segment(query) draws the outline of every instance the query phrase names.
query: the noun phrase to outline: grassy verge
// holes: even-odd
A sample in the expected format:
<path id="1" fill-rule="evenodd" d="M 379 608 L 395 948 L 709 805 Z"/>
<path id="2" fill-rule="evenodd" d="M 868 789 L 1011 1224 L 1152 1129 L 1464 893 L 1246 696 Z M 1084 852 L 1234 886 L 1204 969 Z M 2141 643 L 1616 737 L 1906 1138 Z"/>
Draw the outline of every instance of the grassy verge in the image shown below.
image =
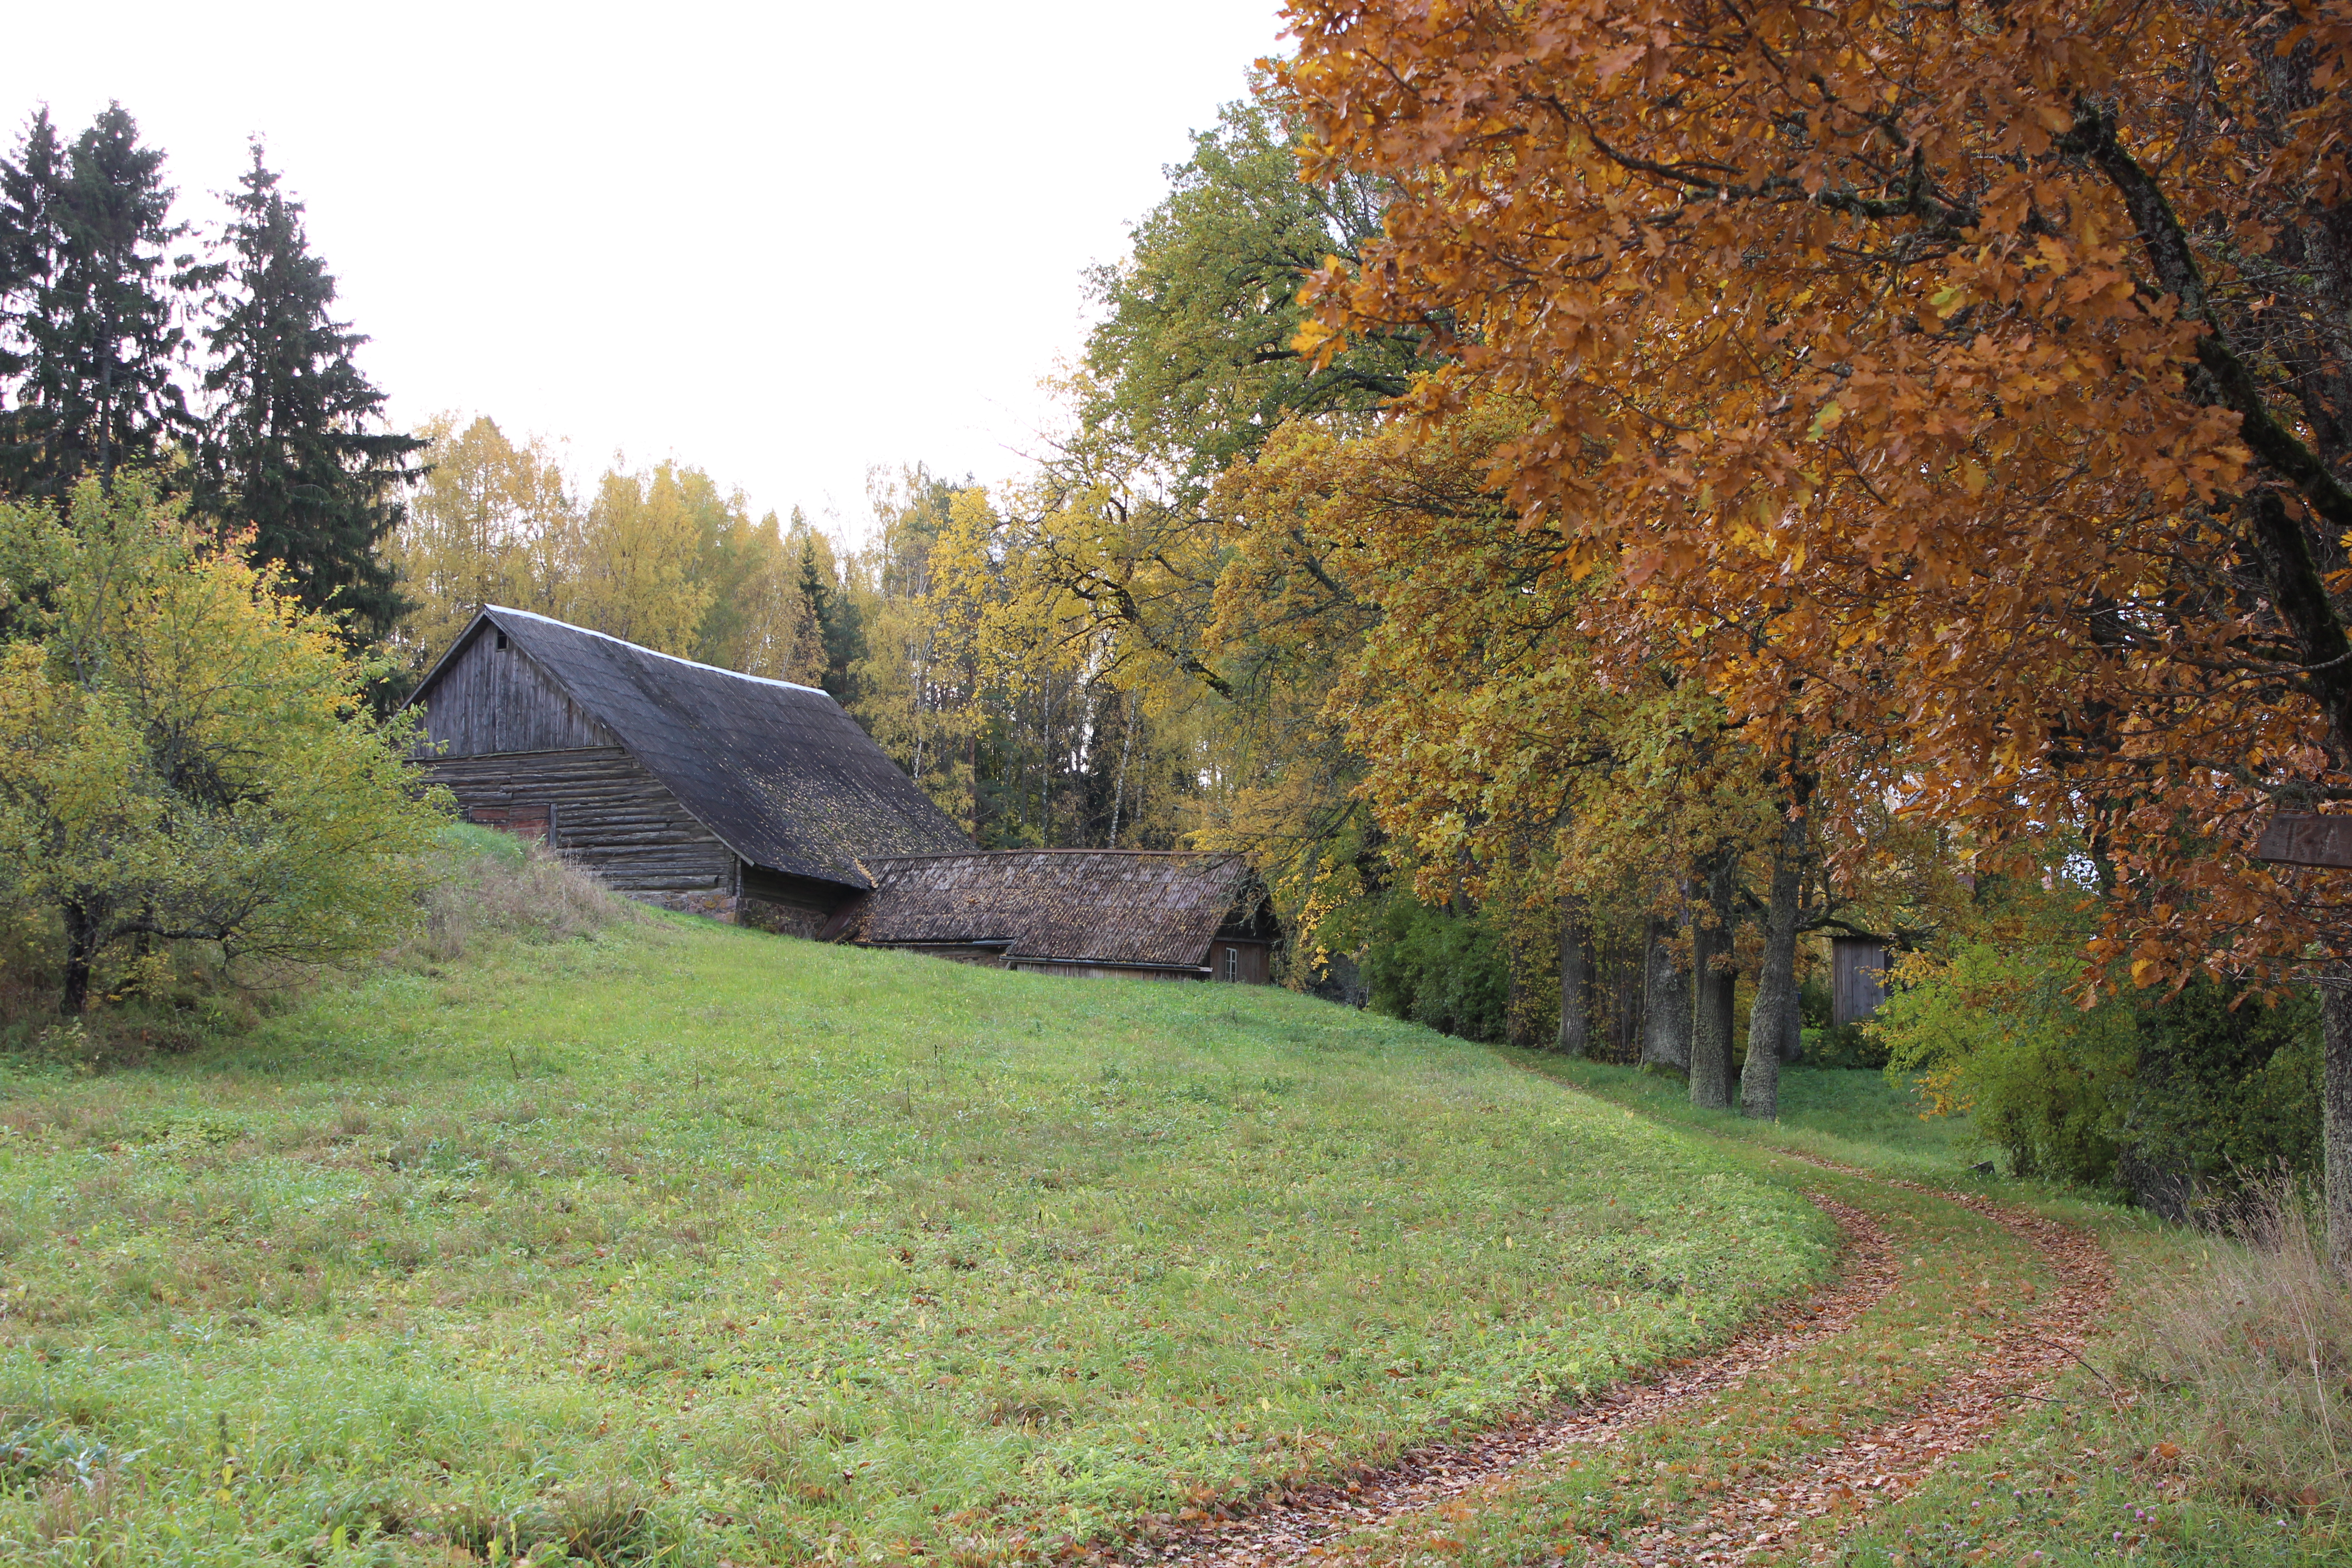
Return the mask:
<path id="1" fill-rule="evenodd" d="M 663 921 L 553 942 L 448 945 L 268 1020 L 250 1040 L 105 1076 L 22 1070 L 0 1084 L 0 1555 L 24 1562 L 359 1563 L 528 1556 L 692 1563 L 1012 1557 L 1394 1447 L 1702 1342 L 1825 1267 L 1828 1226 L 1788 1189 L 1642 1116 L 1557 1089 L 1477 1047 L 1270 990 L 1061 982 Z"/>

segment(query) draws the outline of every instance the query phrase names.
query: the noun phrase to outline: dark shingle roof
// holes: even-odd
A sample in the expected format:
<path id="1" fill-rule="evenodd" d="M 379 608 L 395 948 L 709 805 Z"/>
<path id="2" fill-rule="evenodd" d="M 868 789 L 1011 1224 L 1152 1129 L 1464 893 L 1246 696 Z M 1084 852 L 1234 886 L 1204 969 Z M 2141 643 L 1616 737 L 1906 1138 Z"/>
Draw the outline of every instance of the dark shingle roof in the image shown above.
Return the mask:
<path id="1" fill-rule="evenodd" d="M 817 689 L 752 677 L 657 653 L 614 637 L 533 614 L 493 605 L 480 613 L 598 720 L 699 820 L 744 860 L 760 867 L 862 889 L 872 885 L 859 863 L 867 857 L 968 849 L 971 840 L 828 695 Z M 411 701 L 423 698 L 434 680 L 429 674 Z"/>
<path id="2" fill-rule="evenodd" d="M 1234 854 L 1105 850 L 982 852 L 867 859 L 876 889 L 862 900 L 843 934 L 845 940 L 880 945 L 1006 943 L 1008 958 L 1195 968 L 1205 963 L 1211 941 L 1231 915 L 1251 921 L 1264 896 L 1244 858 Z"/>

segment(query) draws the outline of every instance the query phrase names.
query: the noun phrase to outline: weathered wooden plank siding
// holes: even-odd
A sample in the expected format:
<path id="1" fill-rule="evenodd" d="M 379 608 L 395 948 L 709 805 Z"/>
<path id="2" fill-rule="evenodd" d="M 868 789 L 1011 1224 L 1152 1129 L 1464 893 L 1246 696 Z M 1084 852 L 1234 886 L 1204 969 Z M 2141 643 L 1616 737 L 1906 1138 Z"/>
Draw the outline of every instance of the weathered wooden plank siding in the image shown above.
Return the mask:
<path id="1" fill-rule="evenodd" d="M 509 752 L 547 752 L 615 746 L 617 738 L 555 684 L 516 647 L 499 647 L 503 634 L 486 625 L 442 673 L 424 702 L 426 735 L 446 757 L 464 757 Z"/>
<path id="2" fill-rule="evenodd" d="M 1158 981 L 1196 981 L 1203 977 L 1198 972 L 1177 969 L 1150 968 L 1014 960 L 1008 966 L 1018 972 L 1070 978 L 1117 978 Z"/>
<path id="3" fill-rule="evenodd" d="M 732 899 L 738 890 L 734 853 L 686 811 L 673 795 L 618 745 L 439 758 L 429 763 L 433 779 L 449 787 L 470 819 L 503 826 L 544 816 L 552 844 L 617 890 L 635 896 L 703 894 Z"/>
<path id="4" fill-rule="evenodd" d="M 1004 953 L 1001 947 L 971 944 L 937 943 L 896 945 L 890 950 L 909 952 L 985 967 L 1002 969 L 1008 967 Z"/>
<path id="5" fill-rule="evenodd" d="M 1832 1022 L 1838 1025 L 1862 1022 L 1873 1016 L 1885 999 L 1885 972 L 1889 961 L 1888 946 L 1874 940 L 1841 935 L 1832 939 Z"/>
<path id="6" fill-rule="evenodd" d="M 1253 984 L 1265 984 L 1270 983 L 1271 952 L 1270 943 L 1258 941 L 1228 940 L 1221 937 L 1211 944 L 1208 958 L 1210 977 L 1214 980 Z"/>

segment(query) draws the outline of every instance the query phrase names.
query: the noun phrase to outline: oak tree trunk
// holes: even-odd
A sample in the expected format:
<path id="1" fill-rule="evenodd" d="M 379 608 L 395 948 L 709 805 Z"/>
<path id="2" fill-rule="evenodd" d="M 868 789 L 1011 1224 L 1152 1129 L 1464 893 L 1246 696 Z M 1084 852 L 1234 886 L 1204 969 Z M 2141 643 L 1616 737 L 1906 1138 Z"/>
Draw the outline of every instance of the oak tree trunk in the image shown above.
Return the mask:
<path id="1" fill-rule="evenodd" d="M 1721 853 L 1704 868 L 1708 908 L 1694 931 L 1692 976 L 1695 1003 L 1689 1080 L 1690 1103 L 1706 1109 L 1727 1109 L 1731 1106 L 1736 973 L 1731 962 L 1735 913 L 1736 857 Z"/>
<path id="2" fill-rule="evenodd" d="M 1775 848 L 1766 916 L 1765 943 L 1751 1016 L 1747 1056 L 1741 1079 L 1741 1109 L 1745 1117 L 1775 1121 L 1780 1074 L 1788 1038 L 1800 1016 L 1795 962 L 1807 830 L 1801 794 Z"/>
<path id="3" fill-rule="evenodd" d="M 2329 1257 L 2339 1274 L 2352 1279 L 2352 974 L 2338 973 L 2322 991 L 2324 1048 L 2322 1102 L 2325 1201 Z"/>
<path id="4" fill-rule="evenodd" d="M 1690 1066 L 1693 1005 L 1687 974 L 1677 965 L 1667 940 L 1669 928 L 1663 921 L 1650 921 L 1644 952 L 1647 991 L 1641 1050 L 1641 1063 L 1685 1070 Z"/>
<path id="5" fill-rule="evenodd" d="M 1591 994 L 1593 967 L 1590 930 L 1584 919 L 1582 900 L 1564 894 L 1559 900 L 1559 970 L 1561 993 L 1558 1047 L 1562 1054 L 1579 1058 L 1591 1055 L 1592 1045 Z"/>

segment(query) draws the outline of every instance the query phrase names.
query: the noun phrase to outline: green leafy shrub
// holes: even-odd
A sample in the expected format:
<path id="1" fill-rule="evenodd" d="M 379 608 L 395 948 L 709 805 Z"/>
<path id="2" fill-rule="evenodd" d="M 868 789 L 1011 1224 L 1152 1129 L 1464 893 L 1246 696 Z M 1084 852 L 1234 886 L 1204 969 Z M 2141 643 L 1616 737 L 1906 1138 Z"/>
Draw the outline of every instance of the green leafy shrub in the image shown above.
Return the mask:
<path id="1" fill-rule="evenodd" d="M 1826 1068 L 1856 1069 L 1883 1069 L 1887 1064 L 1888 1051 L 1884 1042 L 1862 1025 L 1848 1024 L 1803 1028 L 1803 1060 L 1810 1066 Z"/>
<path id="2" fill-rule="evenodd" d="M 84 481 L 63 515 L 46 502 L 0 505 L 0 897 L 10 912 L 36 912 L 58 940 L 58 1010 L 72 1016 L 109 995 L 152 992 L 170 976 L 176 945 L 196 944 L 224 959 L 303 964 L 331 963 L 378 951 L 415 918 L 434 831 L 446 816 L 446 795 L 425 789 L 407 757 L 414 718 L 377 719 L 361 698 L 373 668 L 347 659 L 336 624 L 299 605 L 282 575 L 187 525 L 149 477 L 125 471 L 107 489 Z"/>
<path id="3" fill-rule="evenodd" d="M 1502 1041 L 1507 1036 L 1509 982 L 1507 955 L 1499 935 L 1483 917 L 1429 908 L 1402 893 L 1391 896 L 1375 918 L 1362 968 L 1372 1008 L 1390 1016 L 1419 1023 L 1448 1035 L 1481 1041 Z"/>
<path id="4" fill-rule="evenodd" d="M 2317 998 L 2305 990 L 2265 999 L 2201 978 L 2174 996 L 2135 1008 L 2137 1047 L 2129 1099 L 2121 1117 L 2117 1181 L 2143 1205 L 2181 1218 L 2203 1194 L 2227 1194 L 2254 1173 L 2311 1173 L 2320 1169 L 2320 1026 Z"/>
<path id="5" fill-rule="evenodd" d="M 1861 1024 L 1833 1024 L 1833 993 L 1825 970 L 1818 970 L 1804 976 L 1800 984 L 1800 1012 L 1802 1022 L 1803 1060 L 1810 1066 L 1830 1068 L 1885 1068 L 1889 1057 L 1885 1044 Z"/>
<path id="6" fill-rule="evenodd" d="M 1970 1111 L 1980 1134 L 2007 1152 L 2015 1173 L 2123 1188 L 2138 1204 L 2183 1218 L 2202 1201 L 2227 1197 L 2253 1172 L 2308 1173 L 2317 1168 L 2317 1008 L 2305 995 L 2266 999 L 2212 980 L 2198 980 L 2173 996 L 2109 996 L 2084 1009 L 2072 992 L 2079 963 L 2067 950 L 1966 943 L 1943 959 L 1915 954 L 1898 968 L 1895 991 L 1865 1031 L 1887 1049 L 1889 1077 L 1915 1083 L 1937 1111 Z"/>

